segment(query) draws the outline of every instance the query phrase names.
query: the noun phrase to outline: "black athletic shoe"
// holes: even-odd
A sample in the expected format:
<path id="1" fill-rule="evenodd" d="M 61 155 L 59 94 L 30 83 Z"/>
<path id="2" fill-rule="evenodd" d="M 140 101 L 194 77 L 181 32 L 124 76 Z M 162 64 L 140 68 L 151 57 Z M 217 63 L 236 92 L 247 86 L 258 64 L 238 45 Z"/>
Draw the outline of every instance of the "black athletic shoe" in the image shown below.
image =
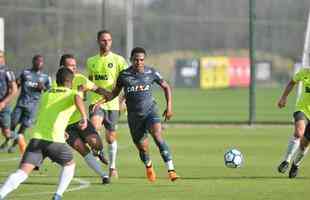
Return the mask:
<path id="1" fill-rule="evenodd" d="M 108 159 L 107 160 L 104 154 L 104 151 L 99 151 L 98 153 L 98 157 L 103 164 L 108 165 L 109 162 Z"/>
<path id="2" fill-rule="evenodd" d="M 289 178 L 294 178 L 298 175 L 298 171 L 299 167 L 293 163 L 289 172 Z"/>
<path id="3" fill-rule="evenodd" d="M 288 170 L 289 166 L 289 162 L 285 161 L 283 161 L 283 163 L 282 161 L 278 167 L 278 172 L 280 173 L 284 173 Z"/>
<path id="4" fill-rule="evenodd" d="M 110 178 L 107 176 L 106 176 L 102 178 L 102 184 L 106 185 L 104 184 L 110 184 Z"/>

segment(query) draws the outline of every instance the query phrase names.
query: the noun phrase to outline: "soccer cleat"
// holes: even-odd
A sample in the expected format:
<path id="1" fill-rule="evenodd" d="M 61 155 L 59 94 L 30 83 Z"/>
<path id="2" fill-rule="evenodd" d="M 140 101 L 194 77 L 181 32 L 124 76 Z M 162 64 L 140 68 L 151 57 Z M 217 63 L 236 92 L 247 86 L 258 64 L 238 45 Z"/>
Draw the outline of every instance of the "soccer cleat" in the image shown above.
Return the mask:
<path id="1" fill-rule="evenodd" d="M 283 163 L 282 161 L 278 167 L 278 172 L 280 173 L 284 173 L 288 170 L 289 166 L 289 162 L 287 161 L 283 161 Z"/>
<path id="2" fill-rule="evenodd" d="M 98 152 L 98 157 L 103 164 L 108 165 L 108 163 L 109 163 L 104 154 L 104 151 L 102 150 Z"/>
<path id="3" fill-rule="evenodd" d="M 112 178 L 118 179 L 119 178 L 117 169 L 113 168 L 110 168 L 109 171 L 109 177 Z"/>
<path id="4" fill-rule="evenodd" d="M 289 178 L 295 178 L 297 176 L 299 167 L 293 163 L 289 172 Z"/>
<path id="5" fill-rule="evenodd" d="M 59 194 L 54 194 L 53 198 L 51 199 L 54 200 L 62 200 L 62 196 L 58 195 Z"/>
<path id="6" fill-rule="evenodd" d="M 102 184 L 105 184 L 103 185 L 108 184 L 111 182 L 109 177 L 108 176 L 104 176 L 102 179 Z"/>
<path id="7" fill-rule="evenodd" d="M 179 178 L 181 177 L 177 175 L 175 171 L 176 170 L 169 170 L 168 173 L 169 179 L 172 181 L 174 181 L 178 179 Z"/>
<path id="8" fill-rule="evenodd" d="M 152 166 L 148 166 L 150 167 L 146 167 L 146 173 L 147 177 L 150 182 L 155 182 L 156 179 L 156 175 L 154 170 Z"/>

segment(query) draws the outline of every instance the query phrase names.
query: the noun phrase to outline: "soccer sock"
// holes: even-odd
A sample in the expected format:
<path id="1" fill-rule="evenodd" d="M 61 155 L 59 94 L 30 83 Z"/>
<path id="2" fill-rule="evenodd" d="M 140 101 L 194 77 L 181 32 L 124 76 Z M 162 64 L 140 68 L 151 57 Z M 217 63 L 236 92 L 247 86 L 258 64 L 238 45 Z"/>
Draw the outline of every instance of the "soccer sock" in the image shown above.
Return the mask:
<path id="1" fill-rule="evenodd" d="M 139 151 L 139 155 L 141 160 L 145 165 L 146 167 L 150 167 L 151 165 L 150 155 L 146 152 L 142 151 Z"/>
<path id="2" fill-rule="evenodd" d="M 164 162 L 168 162 L 168 161 L 172 160 L 172 158 L 170 150 L 168 146 L 165 142 L 166 141 L 160 141 L 162 142 L 158 142 L 156 143 L 160 151 L 161 156 L 164 161 Z"/>
<path id="3" fill-rule="evenodd" d="M 291 161 L 299 146 L 300 140 L 300 138 L 297 138 L 293 136 L 289 141 L 288 143 L 287 150 L 286 154 L 285 155 L 284 160 L 289 162 Z"/>
<path id="4" fill-rule="evenodd" d="M 301 163 L 305 155 L 307 154 L 309 147 L 305 147 L 307 148 L 305 150 L 301 150 L 299 147 L 296 153 L 295 159 L 294 159 L 293 163 L 297 166 L 299 166 Z"/>
<path id="5" fill-rule="evenodd" d="M 101 166 L 91 152 L 87 154 L 84 158 L 85 161 L 92 170 L 93 168 L 93 171 L 102 177 L 102 178 L 107 176 L 107 174 L 102 171 Z"/>
<path id="6" fill-rule="evenodd" d="M 115 140 L 110 144 L 109 145 L 109 168 L 111 168 L 115 169 L 116 167 L 116 163 L 117 147 L 117 141 Z"/>
<path id="7" fill-rule="evenodd" d="M 26 141 L 23 134 L 19 134 L 18 139 L 18 143 L 21 156 L 22 155 L 23 155 L 26 149 L 27 143 L 26 145 Z"/>
<path id="8" fill-rule="evenodd" d="M 168 171 L 175 170 L 174 167 L 173 161 L 172 160 L 168 160 L 170 161 L 165 162 L 166 166 L 168 170 Z"/>
<path id="9" fill-rule="evenodd" d="M 18 169 L 17 171 L 9 176 L 3 185 L 0 190 L 0 197 L 3 198 L 12 191 L 16 189 L 21 183 L 25 181 L 28 177 L 27 173 L 26 173 L 22 170 Z"/>
<path id="10" fill-rule="evenodd" d="M 69 165 L 62 167 L 61 174 L 60 172 L 58 187 L 56 191 L 56 195 L 57 194 L 61 196 L 62 196 L 65 191 L 69 185 L 74 175 L 75 169 L 75 164 L 70 164 L 72 165 Z"/>

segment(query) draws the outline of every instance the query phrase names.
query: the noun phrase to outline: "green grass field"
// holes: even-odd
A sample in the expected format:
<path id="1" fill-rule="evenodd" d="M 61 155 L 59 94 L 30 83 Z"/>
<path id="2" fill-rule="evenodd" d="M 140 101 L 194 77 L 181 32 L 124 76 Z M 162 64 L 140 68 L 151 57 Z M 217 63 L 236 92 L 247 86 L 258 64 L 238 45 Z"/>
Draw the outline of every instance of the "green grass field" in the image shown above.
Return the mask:
<path id="1" fill-rule="evenodd" d="M 174 109 L 175 115 L 172 122 L 177 122 L 214 123 L 212 122 L 221 123 L 247 122 L 249 117 L 249 88 L 237 88 L 235 89 L 202 90 L 196 89 L 174 89 L 173 91 Z M 276 122 L 287 123 L 291 121 L 295 105 L 295 96 L 294 91 L 289 97 L 289 101 L 287 107 L 281 110 L 277 108 L 276 104 L 278 99 L 282 92 L 282 88 L 260 88 L 258 87 L 256 91 L 256 116 L 257 122 L 264 122 L 271 123 Z M 164 97 L 160 91 L 157 91 L 156 95 L 159 105 L 163 108 L 165 104 Z"/>
<path id="2" fill-rule="evenodd" d="M 229 199 L 242 200 L 265 199 L 280 200 L 286 199 L 295 200 L 307 199 L 310 194 L 308 187 L 310 183 L 309 169 L 310 165 L 310 159 L 306 159 L 301 168 L 298 178 L 292 180 L 281 174 L 277 173 L 276 168 L 283 154 L 288 138 L 292 131 L 292 126 L 259 126 L 255 127 L 241 126 L 182 126 L 170 125 L 165 131 L 165 136 L 173 151 L 176 168 L 182 178 L 176 182 L 170 182 L 167 178 L 166 170 L 155 146 L 151 143 L 151 153 L 154 165 L 158 178 L 155 183 L 150 183 L 146 180 L 144 168 L 132 143 L 126 126 L 119 129 L 119 150 L 118 165 L 120 180 L 115 180 L 109 185 L 101 185 L 100 180 L 93 172 L 88 169 L 79 155 L 75 155 L 77 166 L 75 178 L 69 188 L 77 191 L 65 192 L 64 199 L 69 200 L 125 199 L 130 200 L 144 199 L 153 200 L 183 200 L 194 199 L 225 200 Z M 7 199 L 39 200 L 51 198 L 57 184 L 58 168 L 47 159 L 40 172 L 34 172 L 30 178 L 15 191 L 9 195 Z M 241 169 L 231 169 L 224 167 L 223 156 L 225 150 L 232 147 L 238 148 L 244 153 L 245 163 Z M 18 155 L 0 153 L 0 183 L 4 181 L 8 174 L 16 169 L 18 161 L 12 159 Z"/>

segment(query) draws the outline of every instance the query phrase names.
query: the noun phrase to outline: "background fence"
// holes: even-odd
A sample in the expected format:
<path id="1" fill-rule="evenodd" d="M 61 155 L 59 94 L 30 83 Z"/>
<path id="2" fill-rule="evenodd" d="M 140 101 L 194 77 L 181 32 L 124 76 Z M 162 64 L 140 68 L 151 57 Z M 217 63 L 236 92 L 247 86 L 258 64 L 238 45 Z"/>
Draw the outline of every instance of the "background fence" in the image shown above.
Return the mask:
<path id="1" fill-rule="evenodd" d="M 145 47 L 149 54 L 148 63 L 156 66 L 171 83 L 175 83 L 175 64 L 178 59 L 200 59 L 204 57 L 224 56 L 230 58 L 238 57 L 249 58 L 249 0 L 126 0 L 115 1 L 111 0 L 47 0 L 43 1 L 29 0 L 1 0 L 0 5 L 0 15 L 5 21 L 5 48 L 9 64 L 17 71 L 30 64 L 32 56 L 37 53 L 44 54 L 46 63 L 46 69 L 49 73 L 53 74 L 57 68 L 59 56 L 64 52 L 75 54 L 82 69 L 87 57 L 97 53 L 96 34 L 99 29 L 108 28 L 113 34 L 113 50 L 126 57 L 128 53 L 128 45 Z M 288 107 L 284 112 L 277 110 L 275 106 L 276 101 L 285 83 L 292 74 L 294 65 L 301 61 L 307 18 L 310 4 L 310 0 L 256 0 L 255 5 L 256 18 L 255 23 L 255 50 L 256 60 L 266 64 L 258 66 L 258 73 L 270 73 L 269 77 L 258 82 L 257 97 L 257 121 L 264 122 L 290 122 L 290 114 L 294 109 L 294 98 L 292 98 Z M 248 88 L 244 87 L 240 89 L 228 87 L 224 89 L 175 89 L 175 121 L 208 122 L 245 122 L 248 118 Z M 132 25 L 133 38 L 127 36 Z"/>

